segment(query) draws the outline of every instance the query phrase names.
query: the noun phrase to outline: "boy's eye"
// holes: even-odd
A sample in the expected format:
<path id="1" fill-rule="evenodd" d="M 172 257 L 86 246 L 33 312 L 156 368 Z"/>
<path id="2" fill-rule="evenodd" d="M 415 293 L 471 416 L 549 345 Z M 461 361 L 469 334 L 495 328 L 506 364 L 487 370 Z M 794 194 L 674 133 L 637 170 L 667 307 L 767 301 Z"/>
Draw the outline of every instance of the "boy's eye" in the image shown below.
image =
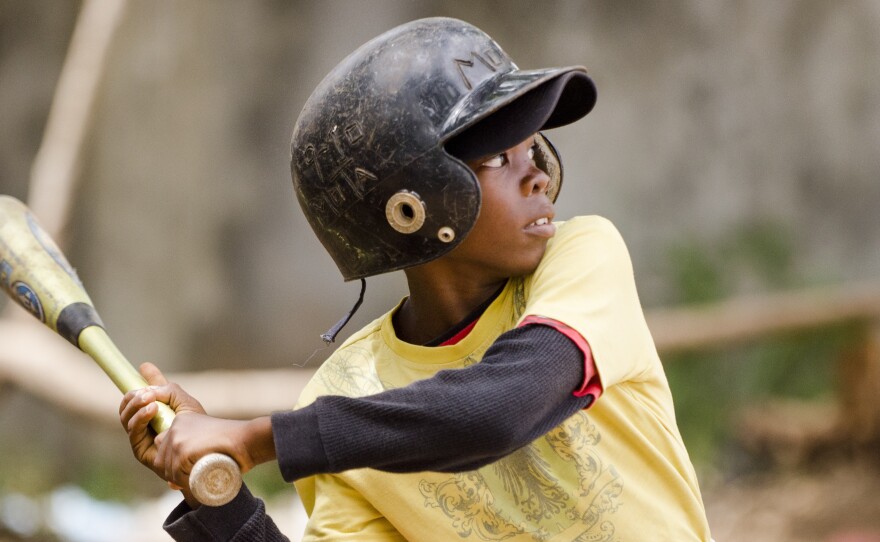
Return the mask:
<path id="1" fill-rule="evenodd" d="M 482 167 L 496 168 L 504 166 L 505 161 L 505 154 L 498 154 L 488 159 L 481 164 Z"/>
<path id="2" fill-rule="evenodd" d="M 529 160 L 533 161 L 535 158 L 537 150 L 537 144 L 536 144 L 529 148 L 528 152 L 528 156 Z"/>

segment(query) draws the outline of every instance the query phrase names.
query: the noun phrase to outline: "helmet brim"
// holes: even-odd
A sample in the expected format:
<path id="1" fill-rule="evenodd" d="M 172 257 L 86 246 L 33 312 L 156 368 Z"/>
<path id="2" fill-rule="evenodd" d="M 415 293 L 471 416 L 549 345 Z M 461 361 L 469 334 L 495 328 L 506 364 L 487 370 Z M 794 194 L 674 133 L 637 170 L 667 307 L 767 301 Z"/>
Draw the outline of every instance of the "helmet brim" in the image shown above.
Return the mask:
<path id="1" fill-rule="evenodd" d="M 496 154 L 516 145 L 538 131 L 559 127 L 572 123 L 588 114 L 595 105 L 597 94 L 595 85 L 582 66 L 523 71 L 514 70 L 489 79 L 466 96 L 451 112 L 444 126 L 445 136 L 444 147 L 452 155 L 464 161 L 474 160 Z"/>

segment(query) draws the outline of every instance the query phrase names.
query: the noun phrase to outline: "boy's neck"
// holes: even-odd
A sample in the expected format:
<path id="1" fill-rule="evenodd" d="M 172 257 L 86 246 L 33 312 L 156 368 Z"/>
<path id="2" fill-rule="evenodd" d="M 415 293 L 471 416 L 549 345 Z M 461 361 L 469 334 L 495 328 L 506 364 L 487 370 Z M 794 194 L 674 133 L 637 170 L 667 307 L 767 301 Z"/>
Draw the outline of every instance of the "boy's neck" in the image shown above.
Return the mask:
<path id="1" fill-rule="evenodd" d="M 458 274 L 444 274 L 422 266 L 405 270 L 409 289 L 409 296 L 395 316 L 395 331 L 400 339 L 411 344 L 425 344 L 444 333 L 472 314 L 474 310 L 495 294 L 508 279 L 487 279 L 479 280 Z"/>

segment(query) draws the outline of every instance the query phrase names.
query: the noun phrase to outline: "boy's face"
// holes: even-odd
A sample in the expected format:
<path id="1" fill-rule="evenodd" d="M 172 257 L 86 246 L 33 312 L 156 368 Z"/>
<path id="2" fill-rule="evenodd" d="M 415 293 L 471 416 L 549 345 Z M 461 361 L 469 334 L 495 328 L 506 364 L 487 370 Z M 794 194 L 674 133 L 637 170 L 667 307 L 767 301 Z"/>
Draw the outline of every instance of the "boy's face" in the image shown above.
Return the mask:
<path id="1" fill-rule="evenodd" d="M 480 213 L 474 228 L 456 249 L 449 253 L 446 257 L 474 265 L 474 271 L 488 273 L 491 278 L 501 279 L 528 274 L 534 271 L 543 256 L 548 241 L 555 233 L 553 204 L 546 194 L 550 181 L 549 176 L 534 163 L 535 138 L 532 136 L 519 144 L 495 156 L 467 163 L 475 171 L 482 190 L 482 201 Z"/>

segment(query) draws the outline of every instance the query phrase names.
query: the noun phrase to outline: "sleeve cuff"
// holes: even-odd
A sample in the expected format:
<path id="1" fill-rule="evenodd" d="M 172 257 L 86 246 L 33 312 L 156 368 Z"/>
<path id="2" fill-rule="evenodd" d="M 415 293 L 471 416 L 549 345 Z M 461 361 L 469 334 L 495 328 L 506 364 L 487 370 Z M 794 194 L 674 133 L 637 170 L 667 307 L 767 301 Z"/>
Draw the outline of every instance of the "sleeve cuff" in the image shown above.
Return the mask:
<path id="1" fill-rule="evenodd" d="M 329 464 L 320 434 L 316 403 L 297 410 L 272 413 L 271 421 L 277 460 L 283 478 L 288 482 L 307 476 L 323 472 L 328 472 Z"/>
<path id="2" fill-rule="evenodd" d="M 592 399 L 585 408 L 589 408 L 602 393 L 603 389 L 593 357 L 591 348 L 582 335 L 575 329 L 563 323 L 551 318 L 534 315 L 529 315 L 524 318 L 519 327 L 536 324 L 550 327 L 564 335 L 574 343 L 581 351 L 584 357 L 584 378 L 580 387 L 571 393 L 576 397 L 592 396 Z"/>
<path id="3" fill-rule="evenodd" d="M 235 536 L 254 514 L 260 511 L 263 506 L 262 501 L 253 496 L 244 484 L 237 495 L 231 502 L 219 507 L 201 506 L 193 511 L 184 500 L 170 513 L 163 526 L 164 530 L 175 540 L 179 542 L 192 542 L 208 540 L 230 540 Z"/>

